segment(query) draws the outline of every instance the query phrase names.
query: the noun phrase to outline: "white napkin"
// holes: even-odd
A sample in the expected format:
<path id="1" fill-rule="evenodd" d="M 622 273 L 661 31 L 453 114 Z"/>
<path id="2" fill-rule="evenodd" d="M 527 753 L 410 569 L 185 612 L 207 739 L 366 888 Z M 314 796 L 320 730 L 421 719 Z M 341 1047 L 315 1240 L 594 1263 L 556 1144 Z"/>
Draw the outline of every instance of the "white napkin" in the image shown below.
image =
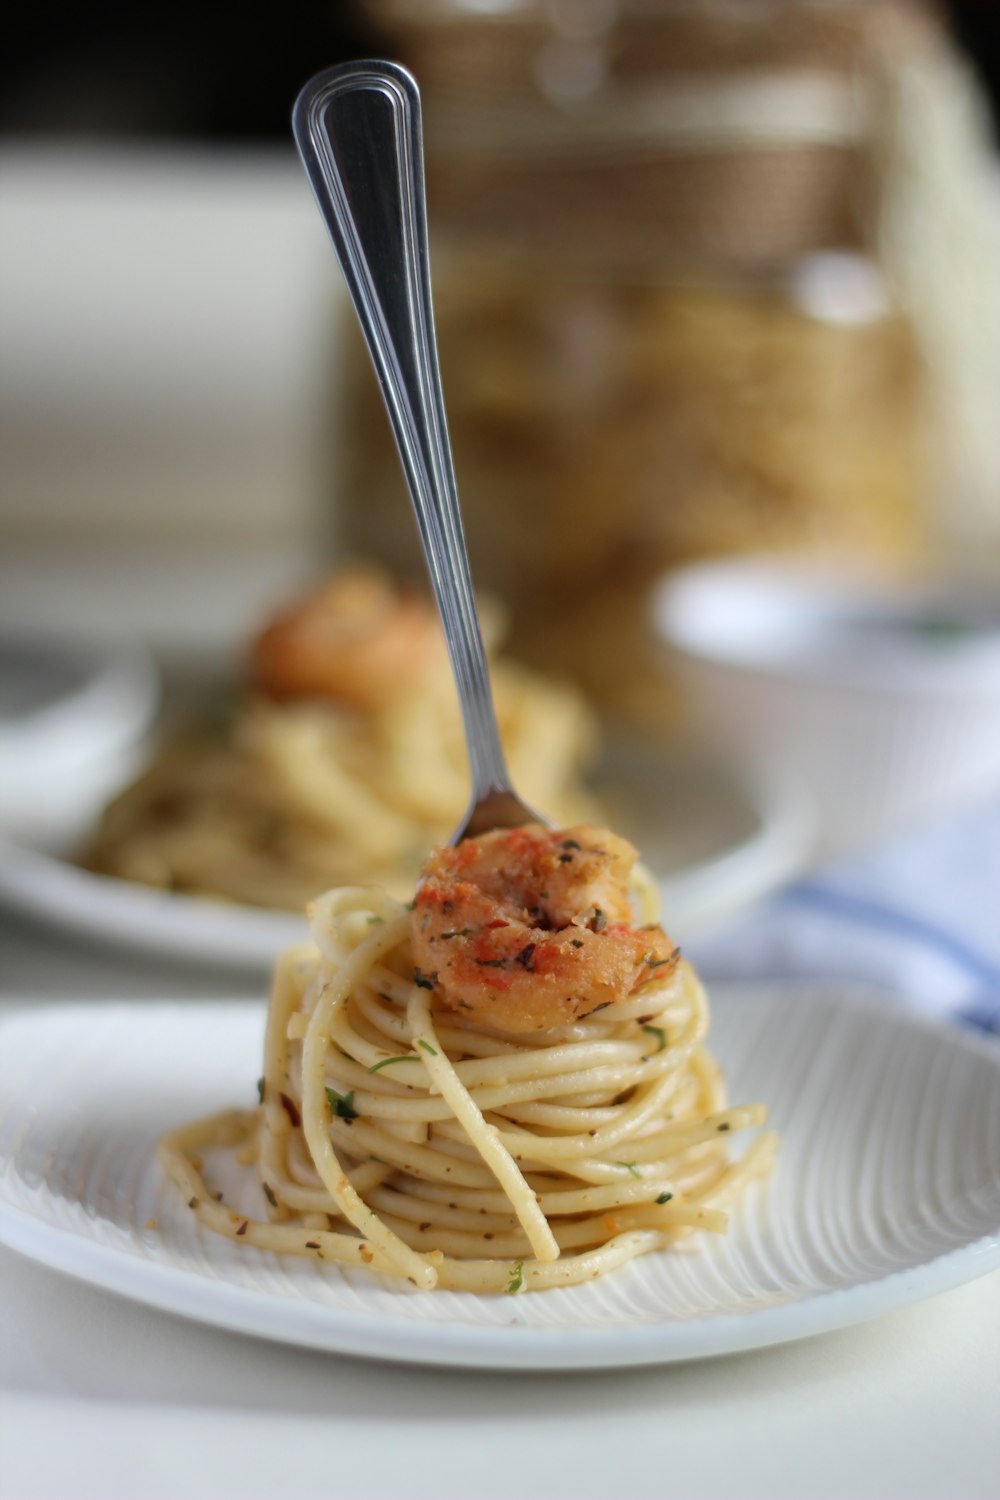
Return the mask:
<path id="1" fill-rule="evenodd" d="M 1000 801 L 993 801 L 909 834 L 880 849 L 827 868 L 797 882 L 725 925 L 684 946 L 703 978 L 833 978 L 867 982 L 892 990 L 918 1010 L 1000 1033 Z"/>

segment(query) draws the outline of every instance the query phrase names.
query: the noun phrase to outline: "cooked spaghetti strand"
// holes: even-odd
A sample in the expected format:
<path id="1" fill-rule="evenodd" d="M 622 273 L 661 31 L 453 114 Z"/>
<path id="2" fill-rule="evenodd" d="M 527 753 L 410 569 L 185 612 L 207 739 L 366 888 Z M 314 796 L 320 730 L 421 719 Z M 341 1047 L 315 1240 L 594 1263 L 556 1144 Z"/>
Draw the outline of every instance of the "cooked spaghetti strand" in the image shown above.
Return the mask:
<path id="1" fill-rule="evenodd" d="M 261 1105 L 256 1110 L 230 1111 L 171 1133 L 161 1145 L 161 1161 L 192 1210 L 208 1228 L 252 1246 L 375 1271 L 416 1285 L 495 1293 L 569 1286 L 606 1273 L 636 1256 L 676 1246 L 696 1232 L 724 1233 L 727 1206 L 772 1164 L 776 1138 L 766 1131 L 736 1159 L 727 1150 L 734 1136 L 765 1121 L 764 1106 L 727 1103 L 718 1067 L 705 1045 L 709 1009 L 699 980 L 683 959 L 661 964 L 659 939 L 648 978 L 640 971 L 632 992 L 591 1017 L 569 1014 L 561 1026 L 504 1032 L 502 996 L 492 1025 L 473 1024 L 462 1008 L 443 1005 L 436 979 L 415 962 L 411 910 L 380 892 L 350 886 L 327 893 L 310 907 L 312 942 L 287 953 L 277 965 L 266 1031 Z M 255 1161 L 260 1178 L 261 1210 L 246 1214 L 218 1197 L 202 1158 Z M 538 1016 L 521 998 L 522 1016 Z"/>

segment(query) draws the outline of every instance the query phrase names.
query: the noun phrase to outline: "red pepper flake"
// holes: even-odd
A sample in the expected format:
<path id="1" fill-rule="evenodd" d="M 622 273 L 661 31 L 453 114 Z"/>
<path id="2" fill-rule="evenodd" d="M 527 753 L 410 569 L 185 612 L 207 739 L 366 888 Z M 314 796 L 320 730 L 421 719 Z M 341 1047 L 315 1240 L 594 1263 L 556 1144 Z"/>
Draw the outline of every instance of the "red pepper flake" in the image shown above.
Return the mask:
<path id="1" fill-rule="evenodd" d="M 295 1102 L 283 1091 L 280 1095 L 280 1100 L 283 1107 L 293 1128 L 297 1128 L 302 1125 L 301 1114 Z"/>

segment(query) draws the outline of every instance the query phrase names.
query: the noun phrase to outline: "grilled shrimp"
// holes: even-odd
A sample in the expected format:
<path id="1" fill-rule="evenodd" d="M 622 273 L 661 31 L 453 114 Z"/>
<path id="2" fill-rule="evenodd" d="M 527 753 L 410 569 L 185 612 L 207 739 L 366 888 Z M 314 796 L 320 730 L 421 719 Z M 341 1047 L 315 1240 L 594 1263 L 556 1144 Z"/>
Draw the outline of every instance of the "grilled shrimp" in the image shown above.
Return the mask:
<path id="1" fill-rule="evenodd" d="M 554 832 L 536 824 L 511 830 L 500 830 L 435 851 L 425 863 L 413 906 L 412 941 L 419 982 L 433 986 L 443 1003 L 483 1026 L 513 1034 L 549 1029 L 596 1012 L 627 997 L 646 980 L 666 975 L 677 964 L 678 952 L 660 926 L 633 927 L 628 885 L 637 853 L 626 840 L 606 830 L 584 826 Z"/>
<path id="2" fill-rule="evenodd" d="M 275 618 L 255 642 L 252 665 L 257 686 L 269 697 L 280 699 L 307 697 L 326 698 L 362 709 L 375 709 L 428 672 L 448 670 L 444 642 L 432 605 L 415 591 L 393 585 L 374 570 L 356 567 L 337 575 L 302 602 Z"/>

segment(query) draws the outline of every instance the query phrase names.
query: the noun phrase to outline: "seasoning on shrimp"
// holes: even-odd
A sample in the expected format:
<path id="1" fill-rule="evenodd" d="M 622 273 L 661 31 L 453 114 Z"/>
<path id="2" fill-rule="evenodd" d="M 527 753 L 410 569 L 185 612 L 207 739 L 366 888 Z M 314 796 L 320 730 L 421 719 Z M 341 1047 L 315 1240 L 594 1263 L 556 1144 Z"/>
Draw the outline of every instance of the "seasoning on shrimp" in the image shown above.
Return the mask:
<path id="1" fill-rule="evenodd" d="M 651 977 L 662 978 L 677 964 L 678 951 L 659 926 L 634 927 L 628 882 L 638 856 L 630 843 L 607 830 L 582 826 L 557 832 L 532 824 L 511 830 L 499 830 L 435 851 L 425 863 L 413 906 L 412 945 L 418 974 L 435 976 L 435 991 L 442 1003 L 488 1029 L 517 1033 L 549 1029 L 592 1014 L 628 997 Z"/>

